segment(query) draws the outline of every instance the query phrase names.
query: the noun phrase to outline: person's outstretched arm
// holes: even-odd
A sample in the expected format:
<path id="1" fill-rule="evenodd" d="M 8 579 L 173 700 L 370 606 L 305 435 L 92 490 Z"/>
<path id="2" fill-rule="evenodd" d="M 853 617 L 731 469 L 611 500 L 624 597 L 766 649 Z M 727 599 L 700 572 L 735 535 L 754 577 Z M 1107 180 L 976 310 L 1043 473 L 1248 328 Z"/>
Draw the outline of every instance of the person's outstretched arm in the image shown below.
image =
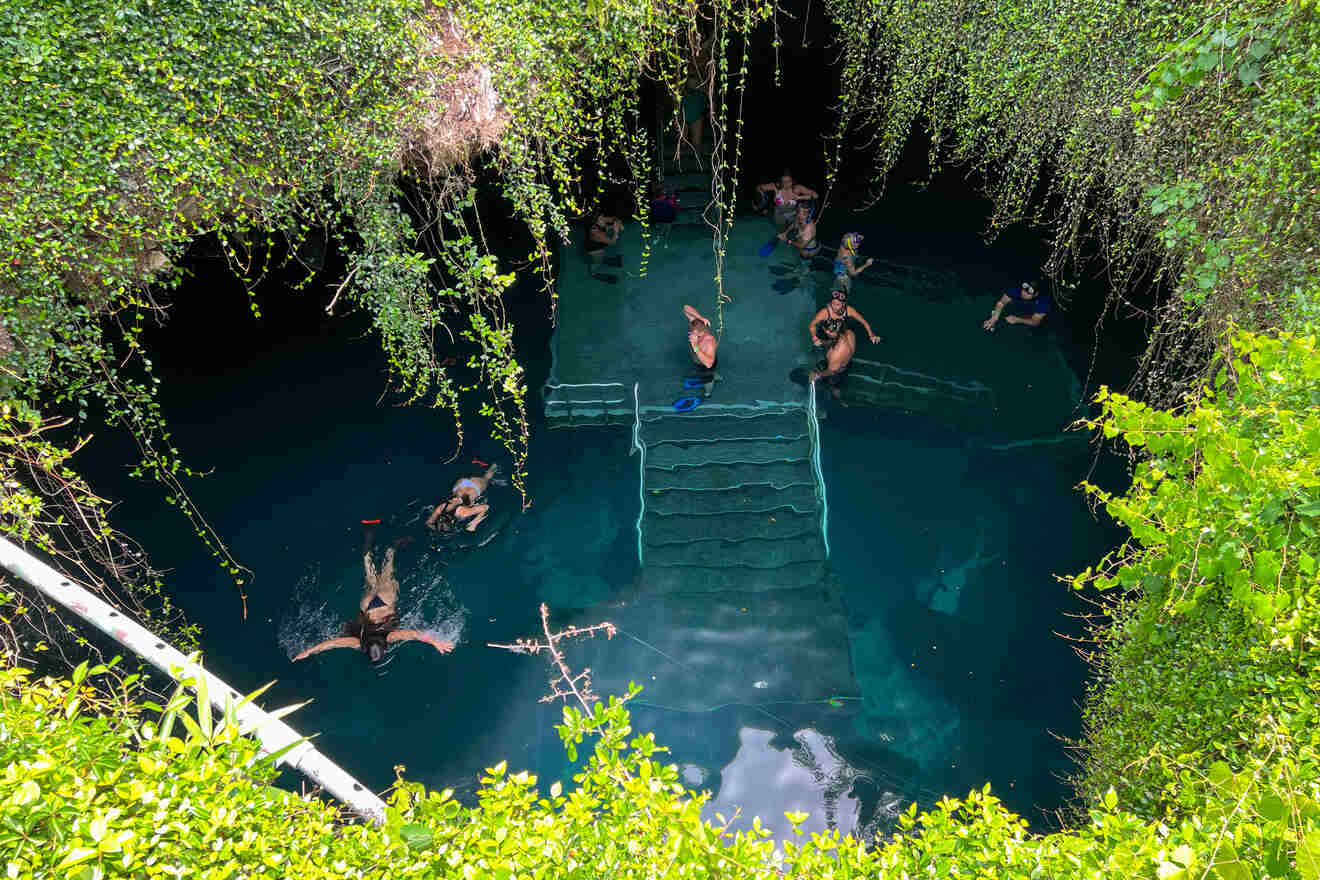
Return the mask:
<path id="1" fill-rule="evenodd" d="M 873 264 L 874 260 L 873 258 L 868 258 L 866 262 L 859 267 L 856 264 L 855 259 L 848 262 L 847 268 L 851 277 L 855 277 L 859 275 Z"/>
<path id="2" fill-rule="evenodd" d="M 1046 314 L 1042 312 L 1037 312 L 1028 317 L 1022 317 L 1011 315 L 1006 318 L 1006 323 L 1013 324 L 1020 324 L 1034 327 L 1038 327 Z"/>
<path id="3" fill-rule="evenodd" d="M 877 343 L 881 340 L 874 332 L 868 322 L 861 313 L 849 305 L 848 310 L 848 314 L 862 324 L 866 332 L 869 339 L 872 343 Z"/>
<path id="4" fill-rule="evenodd" d="M 814 200 L 819 198 L 818 193 L 810 188 L 799 184 L 796 193 L 798 199 L 810 199 Z"/>
<path id="5" fill-rule="evenodd" d="M 293 658 L 294 663 L 311 655 L 336 648 L 360 648 L 360 640 L 355 637 L 339 637 L 324 641 L 301 652 Z"/>
<path id="6" fill-rule="evenodd" d="M 772 182 L 770 183 L 764 183 L 757 186 L 757 192 L 774 192 L 776 188 L 776 184 Z"/>
<path id="7" fill-rule="evenodd" d="M 452 652 L 455 646 L 451 641 L 443 640 L 430 631 L 411 630 L 393 630 L 387 636 L 387 641 L 392 643 L 410 641 L 419 641 L 429 644 L 442 654 Z"/>
<path id="8" fill-rule="evenodd" d="M 983 324 L 983 329 L 992 330 L 999 319 L 1003 309 L 1011 300 L 1011 297 L 1005 294 L 998 301 L 987 320 Z"/>
<path id="9" fill-rule="evenodd" d="M 815 347 L 819 347 L 824 343 L 817 337 L 817 326 L 826 318 L 827 309 L 823 308 L 818 311 L 809 324 L 809 335 Z"/>
<path id="10" fill-rule="evenodd" d="M 683 310 L 685 317 L 687 317 L 689 321 L 694 320 L 699 320 L 706 324 L 709 328 L 711 322 L 693 307 L 689 305 L 684 305 Z"/>

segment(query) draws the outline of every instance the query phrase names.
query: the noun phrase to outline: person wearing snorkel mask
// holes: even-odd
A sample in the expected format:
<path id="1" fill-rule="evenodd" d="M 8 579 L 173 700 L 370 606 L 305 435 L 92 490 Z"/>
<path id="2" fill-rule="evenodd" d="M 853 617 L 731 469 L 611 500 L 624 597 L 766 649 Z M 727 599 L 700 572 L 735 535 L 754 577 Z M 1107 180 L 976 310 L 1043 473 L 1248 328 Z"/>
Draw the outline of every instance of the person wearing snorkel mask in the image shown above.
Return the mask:
<path id="1" fill-rule="evenodd" d="M 985 330 L 993 332 L 1005 307 L 1011 303 L 1015 305 L 1015 314 L 1010 314 L 1004 318 L 1005 323 L 1038 327 L 1046 316 L 1052 309 L 1052 302 L 1049 295 L 1038 293 L 1030 282 L 1023 282 L 1019 289 L 1004 294 L 997 302 L 990 315 L 982 325 Z"/>
<path id="2" fill-rule="evenodd" d="M 859 248 L 865 237 L 860 233 L 850 232 L 843 236 L 833 264 L 834 275 L 838 278 L 845 279 L 841 289 L 850 290 L 852 279 L 871 266 L 874 262 L 874 258 L 867 258 L 865 262 L 859 266 L 857 262 Z"/>
<path id="3" fill-rule="evenodd" d="M 372 545 L 374 541 L 374 522 L 364 522 L 364 590 L 358 614 L 345 624 L 343 636 L 324 641 L 301 652 L 292 659 L 296 662 L 316 653 L 337 648 L 351 648 L 361 650 L 373 664 L 381 663 L 390 644 L 409 641 L 420 641 L 431 645 L 441 653 L 449 653 L 455 648 L 453 643 L 427 631 L 399 628 L 400 619 L 396 609 L 399 586 L 394 574 L 395 549 L 408 539 L 401 539 L 385 551 L 384 566 L 377 570 L 372 560 Z"/>

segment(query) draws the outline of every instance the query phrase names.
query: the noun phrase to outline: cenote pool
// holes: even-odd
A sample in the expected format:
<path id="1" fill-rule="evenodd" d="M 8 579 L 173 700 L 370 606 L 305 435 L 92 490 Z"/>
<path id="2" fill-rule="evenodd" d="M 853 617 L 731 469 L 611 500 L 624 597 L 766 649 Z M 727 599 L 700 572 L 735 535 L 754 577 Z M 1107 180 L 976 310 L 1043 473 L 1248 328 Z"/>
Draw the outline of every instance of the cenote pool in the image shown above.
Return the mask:
<path id="1" fill-rule="evenodd" d="M 867 235 L 865 251 L 882 260 L 855 288 L 852 302 L 885 339 L 858 355 L 901 371 L 909 404 L 829 406 L 819 434 L 820 466 L 828 500 L 829 568 L 818 584 L 789 591 L 677 590 L 658 598 L 638 561 L 639 467 L 630 426 L 547 427 L 535 391 L 529 489 L 533 506 L 521 514 L 511 489 L 493 494 L 498 511 L 478 546 L 434 552 L 417 519 L 479 461 L 508 461 L 477 418 L 469 422 L 460 452 L 444 412 L 380 403 L 385 371 L 376 342 L 351 322 L 254 324 L 241 297 L 211 293 L 228 283 L 203 266 L 180 297 L 174 327 L 161 335 L 166 413 L 186 460 L 215 474 L 193 485 L 193 496 L 238 558 L 253 570 L 245 620 L 237 591 L 152 489 L 109 474 L 100 484 L 120 488 L 119 527 L 142 538 L 189 618 L 202 625 L 207 664 L 242 691 L 277 679 L 266 706 L 311 700 L 291 721 L 333 759 L 379 790 L 401 765 L 408 778 L 471 795 L 481 769 L 504 759 L 550 782 L 572 774 L 554 730 L 559 707 L 538 702 L 550 676 L 543 661 L 486 647 L 537 633 L 542 601 L 562 624 L 614 620 L 622 628 L 613 643 L 569 647 L 569 662 L 593 667 L 601 694 L 632 678 L 645 688 L 633 710 L 634 728 L 653 731 L 691 786 L 714 793 L 709 810 L 760 816 L 782 833 L 785 810 L 810 812 L 807 828 L 886 833 L 901 808 L 990 783 L 1009 806 L 1037 822 L 1068 799 L 1066 738 L 1076 736 L 1086 670 L 1070 644 L 1085 609 L 1054 576 L 1084 569 L 1120 539 L 1114 527 L 1095 518 L 1074 487 L 1084 477 L 1116 485 L 1122 472 L 1078 435 L 1060 431 L 1084 412 L 1078 402 L 1092 362 L 1092 318 L 1056 312 L 1040 331 L 1007 326 L 990 336 L 978 327 L 999 293 L 1035 273 L 1043 251 L 1029 235 L 984 246 L 976 235 L 980 218 L 951 219 L 930 193 L 896 190 L 877 210 L 822 222 L 822 237 L 836 241 L 846 225 Z M 382 542 L 413 536 L 398 561 L 405 624 L 434 630 L 459 643 L 446 657 L 421 644 L 400 645 L 378 669 L 354 651 L 331 651 L 294 664 L 291 655 L 336 631 L 355 609 L 362 583 L 360 520 L 380 518 Z M 652 275 L 601 295 L 566 250 L 562 334 L 549 340 L 543 304 L 524 305 L 520 342 L 533 388 L 572 369 L 572 299 L 649 303 L 646 285 L 690 284 L 712 301 L 698 228 L 680 226 L 652 261 Z M 735 233 L 721 372 L 786 376 L 794 364 L 737 358 L 737 340 L 752 344 L 767 316 L 813 312 L 829 278 L 781 294 L 785 253 L 757 261 L 766 221 L 749 216 Z M 681 386 L 683 327 L 677 313 L 643 331 L 675 342 L 681 359 L 662 366 Z M 983 389 L 933 406 L 932 388 Z M 1104 347 L 1091 383 L 1122 378 L 1105 372 Z M 645 385 L 656 358 L 634 365 Z M 805 322 L 792 346 L 807 358 Z"/>

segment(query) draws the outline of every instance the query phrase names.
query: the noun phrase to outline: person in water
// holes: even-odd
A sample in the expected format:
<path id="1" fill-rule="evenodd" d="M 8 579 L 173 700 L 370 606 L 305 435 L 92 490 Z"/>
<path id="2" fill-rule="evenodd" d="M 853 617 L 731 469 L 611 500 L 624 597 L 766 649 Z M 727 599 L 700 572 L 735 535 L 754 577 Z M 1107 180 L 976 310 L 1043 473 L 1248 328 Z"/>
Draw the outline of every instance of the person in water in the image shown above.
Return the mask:
<path id="1" fill-rule="evenodd" d="M 832 344 L 846 327 L 849 318 L 857 321 L 863 326 L 871 343 L 880 343 L 880 337 L 874 331 L 862 314 L 847 303 L 847 291 L 837 287 L 831 293 L 831 298 L 828 304 L 817 312 L 809 324 L 809 334 L 814 345 L 818 347 L 827 344 Z"/>
<path id="2" fill-rule="evenodd" d="M 717 351 L 719 342 L 711 331 L 710 321 L 704 317 L 692 306 L 685 304 L 683 311 L 688 320 L 688 340 L 694 368 L 703 384 L 704 396 L 709 397 L 712 392 L 714 384 L 722 378 L 716 371 L 718 362 Z"/>
<path id="3" fill-rule="evenodd" d="M 485 502 L 486 492 L 498 473 L 498 465 L 489 465 L 484 475 L 460 478 L 452 487 L 450 497 L 432 510 L 425 523 L 426 527 L 438 532 L 451 532 L 463 528 L 472 533 L 489 514 L 489 504 Z"/>
<path id="4" fill-rule="evenodd" d="M 345 635 L 324 641 L 301 652 L 292 659 L 296 662 L 317 653 L 336 648 L 351 648 L 363 651 L 372 663 L 379 663 L 391 644 L 409 641 L 420 641 L 431 645 L 441 653 L 449 653 L 455 648 L 453 643 L 427 631 L 399 628 L 399 618 L 396 608 L 399 586 L 394 574 L 395 552 L 403 538 L 386 550 L 383 566 L 378 572 L 373 563 L 372 552 L 374 529 L 369 526 L 364 530 L 365 543 L 363 560 L 365 585 L 358 614 L 344 625 Z"/>
<path id="5" fill-rule="evenodd" d="M 604 263 L 617 267 L 622 266 L 622 258 L 617 255 L 606 257 L 607 249 L 617 243 L 622 227 L 621 221 L 615 216 L 600 213 L 595 215 L 584 239 L 584 248 L 587 260 L 589 274 L 595 279 L 612 283 L 618 280 L 617 276 L 600 273 L 600 268 Z"/>
<path id="6" fill-rule="evenodd" d="M 983 329 L 990 331 L 994 330 L 1005 307 L 1011 303 L 1015 304 L 1017 313 L 1008 315 L 1004 319 L 1007 324 L 1021 324 L 1037 328 L 1052 309 L 1052 303 L 1048 294 L 1039 294 L 1031 283 L 1023 282 L 1020 288 L 1005 294 L 998 300 L 989 317 L 983 324 Z"/>
<path id="7" fill-rule="evenodd" d="M 777 236 L 780 240 L 790 243 L 798 252 L 802 267 L 809 268 L 811 260 L 821 249 L 816 230 L 816 224 L 813 217 L 812 205 L 807 202 L 799 202 L 793 223 Z"/>
<path id="8" fill-rule="evenodd" d="M 835 257 L 833 268 L 836 279 L 843 278 L 841 286 L 836 280 L 836 287 L 840 287 L 846 291 L 851 289 L 852 279 L 859 275 L 874 263 L 874 258 L 869 258 L 862 264 L 858 265 L 858 250 L 865 237 L 860 233 L 852 232 L 844 235 Z"/>
<path id="9" fill-rule="evenodd" d="M 757 187 L 757 191 L 773 202 L 774 212 L 774 222 L 778 232 L 783 233 L 792 223 L 796 215 L 798 202 L 818 199 L 818 194 L 813 190 L 795 182 L 787 169 L 777 182 L 768 182 Z"/>

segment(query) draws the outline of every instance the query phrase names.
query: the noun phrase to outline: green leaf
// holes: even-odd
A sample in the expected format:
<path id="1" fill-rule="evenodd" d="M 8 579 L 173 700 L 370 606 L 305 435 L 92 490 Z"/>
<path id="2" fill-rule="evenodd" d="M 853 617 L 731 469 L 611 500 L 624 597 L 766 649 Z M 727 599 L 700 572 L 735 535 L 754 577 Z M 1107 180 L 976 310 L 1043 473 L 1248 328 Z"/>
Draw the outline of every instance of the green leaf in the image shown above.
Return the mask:
<path id="1" fill-rule="evenodd" d="M 427 826 L 414 823 L 402 826 L 399 831 L 400 836 L 410 849 L 414 851 L 422 851 L 432 848 L 434 841 L 433 833 Z"/>
<path id="2" fill-rule="evenodd" d="M 1283 799 L 1271 792 L 1265 794 L 1261 799 L 1258 806 L 1259 813 L 1267 820 L 1276 821 L 1282 820 L 1287 814 L 1287 807 Z"/>
<path id="3" fill-rule="evenodd" d="M 1295 512 L 1301 516 L 1312 517 L 1320 516 L 1320 501 L 1313 501 L 1295 508 Z"/>
<path id="4" fill-rule="evenodd" d="M 1105 793 L 1103 797 L 1104 806 L 1111 811 L 1115 810 L 1117 803 L 1117 796 L 1113 787 L 1110 787 Z"/>
<path id="5" fill-rule="evenodd" d="M 552 798 L 557 798 L 561 796 L 562 790 L 562 783 L 559 781 L 555 781 L 550 787 L 549 791 Z"/>

